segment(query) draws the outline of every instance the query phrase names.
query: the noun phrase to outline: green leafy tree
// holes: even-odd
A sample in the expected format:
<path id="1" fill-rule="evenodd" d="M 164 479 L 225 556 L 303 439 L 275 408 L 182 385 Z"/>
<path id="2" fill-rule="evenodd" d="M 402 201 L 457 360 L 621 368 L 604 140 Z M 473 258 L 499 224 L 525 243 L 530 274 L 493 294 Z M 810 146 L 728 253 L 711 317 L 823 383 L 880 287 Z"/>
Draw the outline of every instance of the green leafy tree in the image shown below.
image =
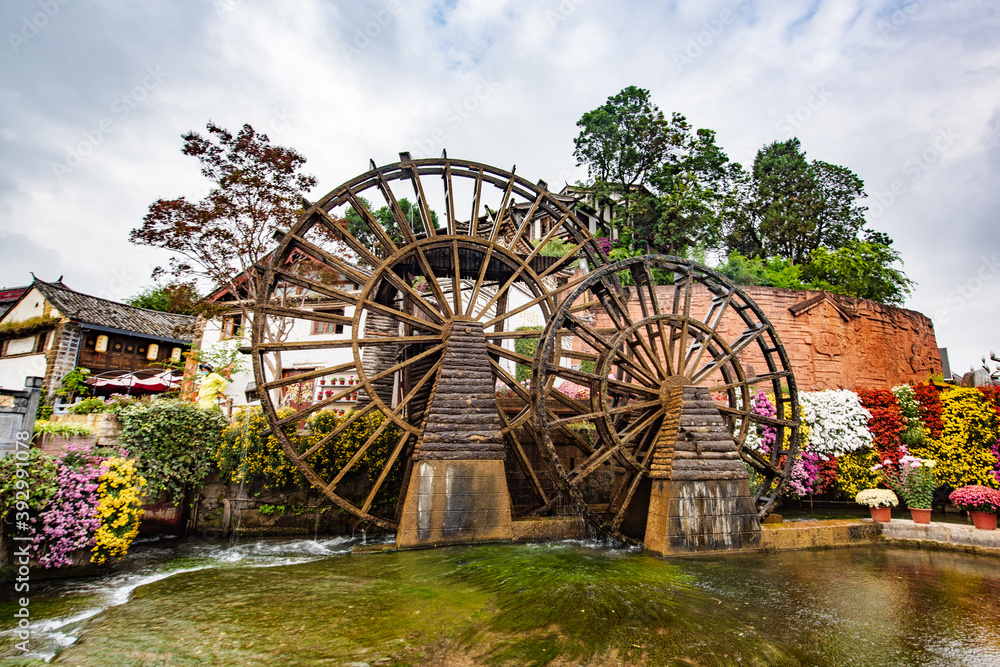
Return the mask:
<path id="1" fill-rule="evenodd" d="M 891 305 L 902 306 L 906 297 L 915 285 L 901 270 L 892 266 L 897 263 L 902 264 L 899 253 L 891 247 L 891 241 L 885 234 L 877 232 L 867 232 L 865 240 L 852 240 L 842 247 L 832 251 L 822 247 L 812 251 L 809 263 L 802 268 L 802 277 L 810 283 L 810 287 L 855 297 L 869 299 Z"/>
<path id="2" fill-rule="evenodd" d="M 797 137 L 783 142 L 773 142 L 758 151 L 751 174 L 733 174 L 735 200 L 729 202 L 730 222 L 725 241 L 729 250 L 737 250 L 747 257 L 785 257 L 797 264 L 807 261 L 812 251 L 818 248 L 838 249 L 855 239 L 865 224 L 864 213 L 867 209 L 860 202 L 865 197 L 863 181 L 847 168 L 820 161 L 808 162 Z"/>
<path id="3" fill-rule="evenodd" d="M 299 173 L 307 159 L 294 150 L 272 144 L 268 137 L 246 123 L 236 135 L 210 121 L 207 137 L 191 131 L 184 135 L 182 153 L 198 159 L 201 173 L 213 184 L 210 193 L 199 201 L 190 201 L 185 197 L 158 200 L 151 204 L 141 226 L 131 231 L 129 239 L 132 243 L 164 249 L 173 253 L 167 268 L 155 267 L 153 278 L 169 274 L 181 282 L 208 282 L 215 289 L 226 289 L 232 300 L 226 303 L 242 315 L 245 327 L 252 323 L 253 305 L 263 293 L 262 277 L 253 267 L 265 263 L 274 246 L 273 237 L 278 230 L 292 225 L 300 212 L 302 196 L 318 182 L 313 176 Z M 286 340 L 292 325 L 291 318 L 266 318 L 263 334 L 267 341 Z M 272 296 L 278 305 L 298 305 L 292 301 L 303 297 L 292 289 L 276 289 Z M 280 361 L 269 357 L 265 360 L 273 377 L 281 377 Z M 311 270 L 309 261 L 299 263 L 305 271 Z"/>
<path id="4" fill-rule="evenodd" d="M 369 229 L 358 212 L 350 206 L 344 214 L 348 224 L 348 231 L 363 244 L 369 248 L 374 249 L 380 248 L 377 236 Z M 404 239 L 402 233 L 390 207 L 386 205 L 371 213 L 394 242 L 399 243 Z M 418 206 L 407 199 L 403 198 L 397 202 L 401 213 L 410 228 L 416 233 L 424 232 L 424 227 Z M 438 218 L 435 211 L 430 210 L 429 214 L 433 225 L 437 228 L 438 224 Z M 360 200 L 368 210 L 372 210 L 370 201 L 360 197 Z"/>
<path id="5" fill-rule="evenodd" d="M 527 357 L 534 357 L 539 343 L 539 338 L 520 338 L 515 340 L 515 352 Z M 530 379 L 532 370 L 530 366 L 518 362 L 515 367 L 515 379 L 519 382 L 524 382 Z M 541 332 L 543 327 L 539 326 L 526 325 L 515 328 L 515 331 L 519 332 L 526 331 L 536 331 Z"/>
<path id="6" fill-rule="evenodd" d="M 582 129 L 575 140 L 574 154 L 578 164 L 587 166 L 592 189 L 602 205 L 610 203 L 616 212 L 615 223 L 630 246 L 681 255 L 685 247 L 697 245 L 716 245 L 720 236 L 721 218 L 731 181 L 737 173 L 726 155 L 716 143 L 714 131 L 704 129 L 694 130 L 683 115 L 675 113 L 668 119 L 651 100 L 649 91 L 632 85 L 607 100 L 604 105 L 584 114 L 576 125 Z"/>
<path id="7" fill-rule="evenodd" d="M 207 304 L 203 302 L 193 282 L 174 282 L 164 285 L 159 284 L 148 287 L 134 296 L 126 300 L 129 305 L 157 311 L 187 315 L 197 315 L 206 313 L 210 308 Z"/>
<path id="8" fill-rule="evenodd" d="M 778 287 L 788 289 L 803 289 L 807 287 L 801 278 L 801 267 L 792 264 L 785 258 L 773 258 L 765 260 L 760 258 L 747 258 L 738 251 L 731 251 L 725 263 L 715 269 L 729 279 L 735 284 L 744 286 L 753 285 Z"/>

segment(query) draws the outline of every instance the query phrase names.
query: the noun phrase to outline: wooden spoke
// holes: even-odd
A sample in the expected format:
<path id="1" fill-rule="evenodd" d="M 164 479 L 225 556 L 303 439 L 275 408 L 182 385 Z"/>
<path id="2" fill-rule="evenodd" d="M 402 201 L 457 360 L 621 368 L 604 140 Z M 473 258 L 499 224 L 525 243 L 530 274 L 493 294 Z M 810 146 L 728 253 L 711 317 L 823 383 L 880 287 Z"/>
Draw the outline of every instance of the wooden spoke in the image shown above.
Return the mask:
<path id="1" fill-rule="evenodd" d="M 436 236 L 437 232 L 429 211 L 426 204 L 426 199 L 417 169 L 409 169 L 410 181 L 412 182 L 419 212 L 427 237 L 431 237 Z"/>
<path id="2" fill-rule="evenodd" d="M 470 236 L 474 237 L 478 237 L 478 226 L 479 210 L 481 201 L 483 180 L 483 168 L 478 168 L 476 175 L 473 199 L 472 210 L 470 218 Z"/>
<path id="3" fill-rule="evenodd" d="M 344 260 L 336 256 L 331 254 L 307 240 L 289 233 L 289 239 L 294 246 L 328 266 L 335 268 L 345 276 L 356 282 L 364 282 L 368 279 L 367 275 L 355 266 Z"/>
<path id="4" fill-rule="evenodd" d="M 376 442 L 382 434 L 392 422 L 386 418 L 378 427 L 352 456 L 349 460 L 330 483 L 331 488 L 335 489 L 342 479 L 367 452 L 372 445 Z M 404 431 L 402 435 L 408 437 L 409 433 Z"/>
<path id="5" fill-rule="evenodd" d="M 344 421 L 333 430 L 322 438 L 305 452 L 301 454 L 300 459 L 308 459 L 321 449 L 338 437 L 341 433 L 363 416 L 376 409 L 377 405 L 374 403 L 370 403 L 359 410 L 353 411 Z"/>
<path id="6" fill-rule="evenodd" d="M 377 265 L 379 261 L 377 257 L 371 253 L 369 249 L 362 243 L 355 238 L 345 226 L 338 225 L 329 215 L 325 210 L 315 206 L 314 211 L 319 221 L 327 230 L 331 234 L 342 241 L 364 261 L 373 266 Z"/>
<path id="7" fill-rule="evenodd" d="M 791 471 L 792 446 L 781 466 L 744 446 L 750 426 L 763 424 L 797 432 L 797 417 L 790 419 L 762 418 L 750 414 L 750 388 L 768 382 L 790 386 L 777 402 L 795 404 L 794 383 L 779 342 L 757 308 L 733 309 L 731 302 L 746 295 L 715 274 L 692 263 L 668 257 L 642 256 L 601 266 L 568 292 L 539 340 L 531 391 L 535 405 L 547 400 L 561 406 L 565 397 L 553 385 L 562 378 L 590 388 L 590 400 L 567 412 L 543 411 L 535 421 L 565 489 L 596 527 L 622 541 L 636 543 L 625 520 L 643 480 L 647 478 L 662 421 L 668 416 L 664 397 L 680 385 L 712 385 L 709 390 L 725 394 L 715 401 L 743 456 L 765 477 L 755 497 L 761 516 L 773 506 Z M 556 448 L 553 437 L 581 424 L 595 424 L 597 441 L 582 461 L 565 462 L 565 445 Z M 613 464 L 615 468 L 615 492 L 588 500 L 596 471 Z M 739 355 L 756 344 L 768 370 L 746 379 Z M 692 314 L 695 289 L 707 289 L 714 298 L 703 321 Z M 724 319 L 729 314 L 743 322 L 745 333 L 731 345 L 718 331 L 732 325 Z M 672 301 L 657 295 L 655 276 L 663 272 L 674 274 Z M 595 371 L 568 369 L 546 360 L 572 359 L 585 364 L 593 363 Z M 626 291 L 618 280 L 621 271 L 630 274 L 635 287 Z M 568 335 L 575 337 L 574 349 L 563 349 L 559 340 Z"/>
<path id="8" fill-rule="evenodd" d="M 584 280 L 586 278 L 582 276 L 571 281 L 546 293 L 544 292 L 524 304 L 495 317 L 483 323 L 485 329 L 486 328 L 494 325 L 498 322 L 509 318 L 533 307 L 545 301 L 555 301 L 556 296 L 572 288 Z"/>
<path id="9" fill-rule="evenodd" d="M 453 269 L 452 274 L 453 308 L 454 313 L 463 313 L 461 293 L 461 272 L 459 250 L 457 240 L 453 240 L 451 246 L 451 260 Z"/>
<path id="10" fill-rule="evenodd" d="M 304 372 L 300 374 L 264 383 L 260 388 L 266 391 L 326 376 L 339 374 L 355 369 L 355 363 L 352 361 L 340 365 L 322 368 L 311 371 Z"/>
<path id="11" fill-rule="evenodd" d="M 388 257 L 397 252 L 398 247 L 387 232 L 381 225 L 355 193 L 348 187 L 346 193 L 351 206 L 359 215 L 365 223 L 369 230 L 375 234 L 383 248 L 384 257 Z M 375 266 L 379 262 L 375 262 L 371 265 Z"/>
<path id="12" fill-rule="evenodd" d="M 734 344 L 726 349 L 724 355 L 714 360 L 695 373 L 691 377 L 692 381 L 699 382 L 703 379 L 709 377 L 712 373 L 720 368 L 725 364 L 735 360 L 740 353 L 748 346 L 767 331 L 767 327 L 762 324 L 754 330 L 749 330 L 742 335 Z"/>
<path id="13" fill-rule="evenodd" d="M 391 470 L 399 456 L 399 455 L 407 441 L 412 436 L 408 433 L 404 432 L 394 448 L 392 453 L 383 468 L 373 487 L 366 498 L 364 504 L 361 508 L 363 512 L 368 512 L 374 499 L 381 488 L 387 476 Z"/>
<path id="14" fill-rule="evenodd" d="M 349 304 L 356 304 L 358 301 L 358 297 L 348 292 L 331 287 L 310 279 L 279 268 L 273 268 L 270 272 L 274 278 L 309 289 L 318 294 L 337 299 Z M 270 307 L 269 303 L 261 307 Z"/>
<path id="15" fill-rule="evenodd" d="M 334 340 L 321 340 L 301 342 L 288 342 L 262 343 L 257 346 L 260 351 L 265 352 L 322 349 L 351 348 L 355 345 L 367 346 L 378 345 L 392 345 L 406 343 L 439 342 L 441 336 L 426 335 L 422 336 L 405 336 L 375 337 L 354 341 L 348 339 Z"/>
<path id="16" fill-rule="evenodd" d="M 713 386 L 708 388 L 708 392 L 715 393 L 732 389 L 745 385 L 750 385 L 759 384 L 765 382 L 771 382 L 785 378 L 790 377 L 791 371 L 785 370 L 751 377 L 741 382 L 731 382 L 726 384 Z"/>
<path id="17" fill-rule="evenodd" d="M 419 330 L 421 329 L 439 334 L 443 331 L 443 326 L 437 323 L 415 317 L 396 309 L 378 303 L 367 298 L 358 306 L 364 309 L 383 315 Z"/>
<path id="18" fill-rule="evenodd" d="M 627 488 L 626 496 L 619 502 L 613 505 L 619 507 L 610 526 L 612 530 L 617 531 L 619 528 L 626 514 L 632 499 L 644 476 L 640 474 L 635 474 L 628 486 L 622 488 Z"/>
<path id="19" fill-rule="evenodd" d="M 499 235 L 500 230 L 506 215 L 506 210 L 509 203 L 515 182 L 515 177 L 512 170 L 509 177 L 509 180 L 503 194 L 501 205 L 497 212 L 489 239 L 491 245 L 496 243 Z"/>
<path id="20" fill-rule="evenodd" d="M 455 216 L 455 207 L 453 185 L 451 170 L 451 163 L 445 165 L 442 175 L 442 181 L 444 190 L 445 204 L 445 211 L 447 230 L 447 235 L 456 235 L 459 233 Z"/>
<path id="21" fill-rule="evenodd" d="M 267 305 L 262 307 L 262 310 L 265 315 L 279 317 L 287 317 L 311 321 L 332 323 L 349 327 L 353 325 L 353 318 L 342 315 L 338 315 L 312 310 L 308 310 L 278 306 Z"/>
<path id="22" fill-rule="evenodd" d="M 381 171 L 377 172 L 378 186 L 384 199 L 388 205 L 395 221 L 403 237 L 403 240 L 406 245 L 411 245 L 415 243 L 416 239 L 406 217 L 402 212 L 394 194 Z"/>

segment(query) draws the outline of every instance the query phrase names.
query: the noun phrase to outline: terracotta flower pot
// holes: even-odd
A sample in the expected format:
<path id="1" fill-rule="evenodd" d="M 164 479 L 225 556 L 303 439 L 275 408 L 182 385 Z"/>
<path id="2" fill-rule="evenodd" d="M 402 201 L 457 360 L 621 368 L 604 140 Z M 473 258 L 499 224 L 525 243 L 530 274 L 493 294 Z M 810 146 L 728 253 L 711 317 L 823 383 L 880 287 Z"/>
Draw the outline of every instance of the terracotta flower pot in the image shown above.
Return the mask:
<path id="1" fill-rule="evenodd" d="M 997 530 L 997 514 L 977 511 L 970 511 L 974 525 L 977 529 L 988 530 Z"/>
<path id="2" fill-rule="evenodd" d="M 870 511 L 873 521 L 878 522 L 883 522 L 887 523 L 891 521 L 891 507 L 870 507 Z"/>
<path id="3" fill-rule="evenodd" d="M 931 521 L 931 514 L 932 510 L 928 508 L 909 508 L 912 520 L 916 524 L 929 524 Z"/>

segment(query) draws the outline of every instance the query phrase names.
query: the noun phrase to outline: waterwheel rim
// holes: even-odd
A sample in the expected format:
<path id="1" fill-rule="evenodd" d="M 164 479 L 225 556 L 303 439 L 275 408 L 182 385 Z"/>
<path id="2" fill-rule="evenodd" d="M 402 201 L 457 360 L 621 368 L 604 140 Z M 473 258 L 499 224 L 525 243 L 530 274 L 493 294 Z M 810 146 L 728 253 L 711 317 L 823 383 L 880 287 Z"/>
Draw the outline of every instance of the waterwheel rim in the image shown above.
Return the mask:
<path id="1" fill-rule="evenodd" d="M 540 343 L 531 385 L 536 428 L 545 444 L 557 478 L 585 518 L 599 530 L 625 543 L 638 544 L 641 540 L 622 526 L 637 490 L 649 474 L 653 442 L 664 419 L 672 413 L 667 398 L 677 386 L 692 385 L 708 388 L 743 460 L 760 481 L 753 495 L 760 519 L 766 516 L 783 495 L 798 455 L 800 419 L 797 392 L 789 361 L 778 335 L 761 309 L 739 288 L 718 273 L 683 258 L 651 255 L 627 259 L 598 268 L 569 295 L 547 326 Z M 777 416 L 758 415 L 751 406 L 754 393 L 768 388 L 775 397 Z M 752 436 L 763 426 L 774 430 L 775 446 L 763 451 Z M 765 372 L 748 373 L 745 360 L 749 360 Z M 572 368 L 574 360 L 580 367 L 590 361 L 594 370 Z M 656 285 L 665 275 L 670 273 L 671 285 Z M 558 341 L 574 339 L 571 349 Z"/>
<path id="2" fill-rule="evenodd" d="M 303 477 L 335 504 L 364 522 L 390 530 L 397 529 L 399 504 L 384 496 L 393 476 L 400 475 L 404 494 L 410 457 L 421 430 L 420 411 L 413 408 L 436 381 L 436 364 L 445 343 L 442 333 L 456 322 L 475 321 L 483 325 L 495 382 L 523 401 L 523 408 L 512 413 L 496 407 L 509 458 L 517 464 L 535 498 L 520 511 L 537 511 L 552 505 L 558 488 L 548 467 L 525 451 L 544 449 L 532 433 L 529 392 L 514 378 L 514 364 L 533 365 L 534 358 L 513 352 L 514 340 L 541 334 L 512 331 L 515 322 L 532 313 L 542 327 L 575 283 L 565 278 L 565 269 L 580 260 L 599 267 L 608 259 L 585 225 L 541 183 L 535 185 L 511 173 L 485 164 L 446 158 L 409 160 L 373 169 L 336 188 L 312 206 L 281 239 L 264 274 L 264 290 L 255 303 L 251 347 L 254 371 L 263 409 L 275 437 Z M 329 327 L 342 327 L 349 337 L 294 344 L 269 339 L 268 326 L 276 320 L 320 322 Z M 334 388 L 332 394 L 280 416 L 283 393 L 304 383 L 347 373 L 358 376 L 358 385 Z M 355 425 L 367 419 L 378 422 L 377 430 L 334 469 L 316 466 L 314 458 Z M 357 391 L 358 408 L 321 437 L 303 445 L 294 428 Z M 277 359 L 330 350 L 341 350 L 337 363 L 316 363 L 317 367 L 293 377 L 276 377 Z M 290 286 L 343 305 L 344 313 L 332 314 L 281 303 L 277 292 Z M 366 352 L 389 350 L 399 358 L 377 369 L 367 368 Z M 573 250 L 562 259 L 546 259 L 540 251 L 555 238 Z M 372 451 L 380 451 L 385 463 L 367 471 L 368 483 L 361 479 L 361 469 Z M 322 280 L 323 269 L 353 282 L 358 289 L 346 289 Z M 381 201 L 391 214 L 391 229 L 364 200 Z M 432 176 L 444 184 L 436 203 L 426 186 Z M 353 210 L 360 224 L 354 228 L 344 223 L 346 210 Z M 406 216 L 401 204 L 404 194 L 416 201 Z M 472 205 L 467 220 L 455 212 L 461 204 Z M 341 243 L 354 256 L 348 259 L 333 251 Z M 365 330 L 371 322 L 381 322 L 382 332 Z M 308 263 L 309 271 L 295 270 L 296 260 Z M 437 210 L 442 222 L 435 225 L 431 212 Z M 519 294 L 517 305 L 509 303 L 514 291 Z"/>

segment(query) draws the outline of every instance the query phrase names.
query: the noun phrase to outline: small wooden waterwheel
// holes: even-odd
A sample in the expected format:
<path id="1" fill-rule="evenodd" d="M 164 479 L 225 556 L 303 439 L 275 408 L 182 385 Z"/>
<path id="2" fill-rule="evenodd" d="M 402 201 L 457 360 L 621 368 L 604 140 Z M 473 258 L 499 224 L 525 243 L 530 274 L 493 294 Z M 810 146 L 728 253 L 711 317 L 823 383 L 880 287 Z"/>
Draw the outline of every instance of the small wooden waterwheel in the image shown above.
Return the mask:
<path id="1" fill-rule="evenodd" d="M 545 443 L 556 472 L 579 509 L 596 528 L 620 540 L 636 544 L 644 528 L 645 515 L 641 489 L 655 467 L 658 438 L 670 439 L 677 432 L 682 387 L 705 387 L 738 448 L 739 455 L 752 469 L 750 480 L 759 517 L 766 516 L 785 488 L 799 450 L 799 409 L 796 389 L 787 356 L 773 327 L 755 303 L 720 274 L 685 259 L 665 256 L 643 256 L 608 264 L 587 275 L 549 321 L 539 346 L 531 384 L 536 428 Z M 755 414 L 751 402 L 759 388 L 772 392 L 777 406 L 774 416 Z M 695 409 L 714 414 L 705 392 Z M 772 445 L 761 448 L 758 426 Z M 563 407 L 559 414 L 547 407 L 555 404 Z"/>
<path id="2" fill-rule="evenodd" d="M 418 444 L 439 458 L 458 457 L 460 444 L 501 435 L 500 456 L 485 446 L 486 454 L 505 461 L 508 480 L 522 490 L 511 494 L 514 515 L 536 512 L 552 505 L 560 493 L 532 426 L 529 392 L 515 377 L 515 364 L 531 367 L 535 357 L 514 351 L 516 340 L 537 339 L 552 313 L 581 279 L 571 280 L 569 268 L 582 262 L 593 268 L 609 261 L 585 225 L 543 183 L 533 184 L 509 172 L 478 163 L 447 158 L 414 160 L 402 153 L 402 162 L 372 169 L 337 188 L 312 205 L 282 239 L 263 275 L 265 288 L 255 303 L 252 337 L 253 368 L 264 411 L 285 453 L 309 482 L 340 507 L 367 523 L 396 530 Z M 313 440 L 303 439 L 302 428 L 324 410 L 337 408 L 357 392 L 356 409 Z M 358 385 L 332 388 L 310 402 L 288 401 L 289 391 L 306 383 L 349 374 L 357 375 Z M 320 324 L 343 335 L 304 342 L 285 342 L 268 333 L 304 322 Z M 422 440 L 432 405 L 436 421 L 454 426 L 456 451 L 450 450 L 447 427 L 433 444 Z M 365 440 L 342 446 L 352 432 L 365 432 Z M 500 407 L 500 394 L 508 394 L 520 407 Z M 321 361 L 340 354 L 338 362 Z"/>

